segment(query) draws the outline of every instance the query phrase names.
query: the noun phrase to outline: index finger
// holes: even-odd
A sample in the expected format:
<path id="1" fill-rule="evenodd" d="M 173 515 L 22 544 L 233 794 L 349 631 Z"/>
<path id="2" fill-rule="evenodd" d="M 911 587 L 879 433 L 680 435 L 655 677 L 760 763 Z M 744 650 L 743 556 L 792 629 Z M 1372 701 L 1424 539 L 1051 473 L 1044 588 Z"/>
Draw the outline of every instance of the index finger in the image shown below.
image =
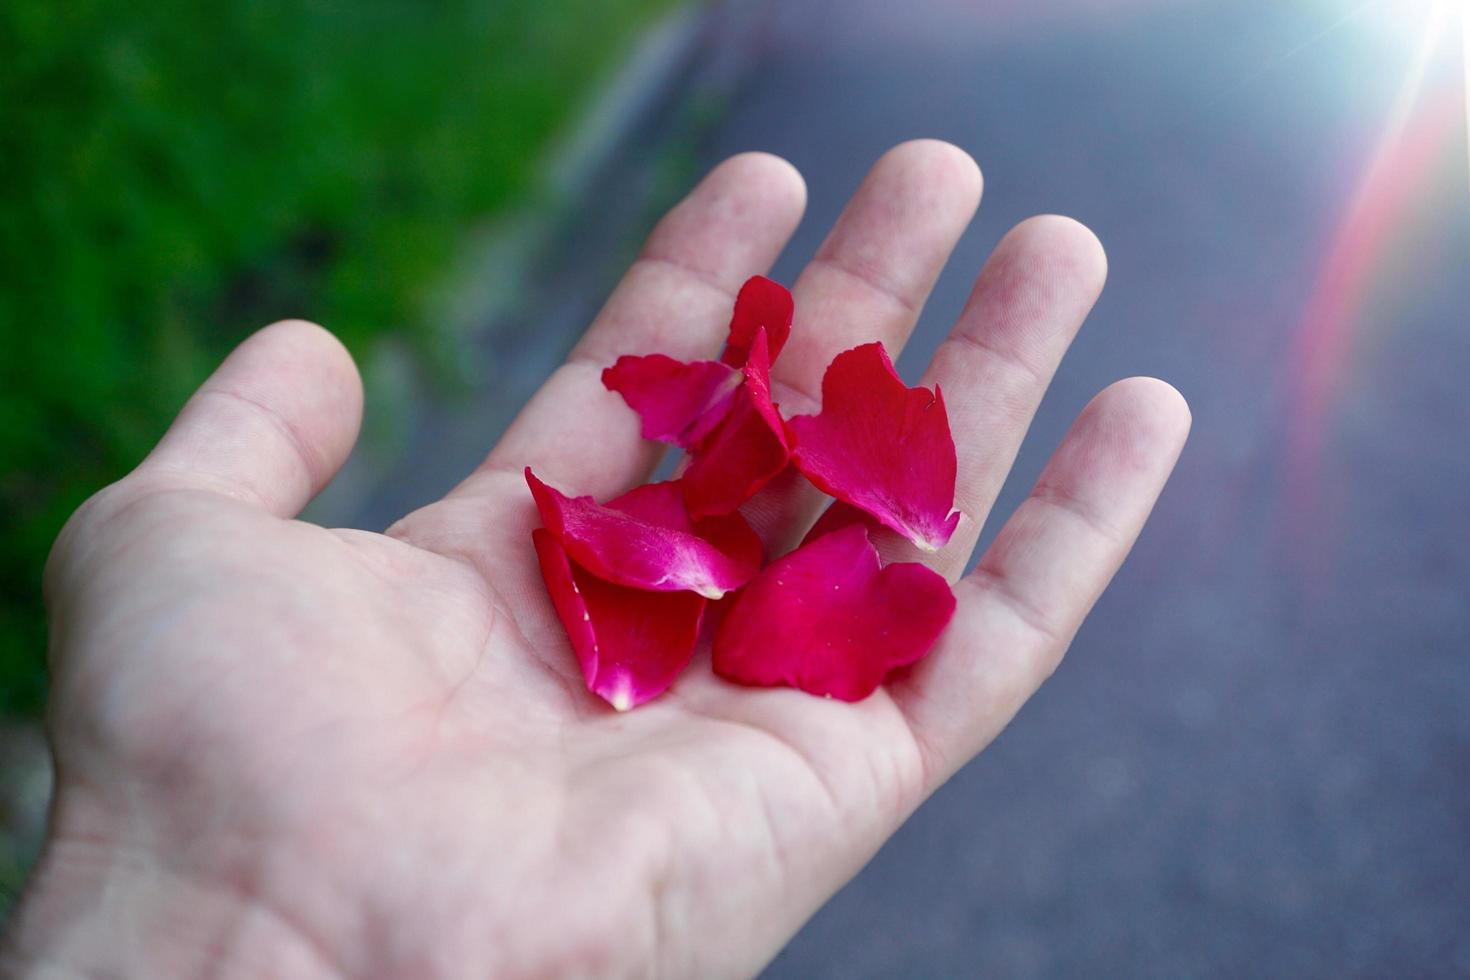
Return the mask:
<path id="1" fill-rule="evenodd" d="M 599 497 L 612 495 L 648 477 L 663 449 L 641 438 L 638 417 L 601 383 L 601 371 L 623 354 L 662 353 L 683 360 L 709 358 L 718 352 L 730 319 L 736 292 L 747 277 L 768 270 L 795 228 L 804 208 L 806 187 L 791 164 L 765 153 L 746 153 L 721 163 L 655 227 L 639 256 L 610 297 L 581 341 L 520 413 L 487 458 L 450 496 L 473 495 L 506 474 L 517 484 L 526 465 L 566 489 Z"/>

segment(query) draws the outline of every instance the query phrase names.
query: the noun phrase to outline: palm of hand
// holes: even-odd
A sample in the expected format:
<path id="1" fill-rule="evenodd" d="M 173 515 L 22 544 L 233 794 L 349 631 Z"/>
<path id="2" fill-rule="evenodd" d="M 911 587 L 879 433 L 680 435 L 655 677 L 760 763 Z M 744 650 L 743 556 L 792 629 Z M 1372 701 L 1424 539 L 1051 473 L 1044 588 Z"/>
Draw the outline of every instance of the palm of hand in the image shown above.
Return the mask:
<path id="1" fill-rule="evenodd" d="M 789 170 L 765 157 L 743 157 L 721 167 L 666 220 L 568 368 L 554 376 L 482 467 L 456 491 L 378 535 L 286 520 L 339 466 L 355 431 L 356 378 L 331 340 L 312 327 L 284 324 L 256 336 L 205 386 L 149 461 L 78 514 L 59 543 L 48 583 L 55 629 L 53 729 L 61 786 L 49 864 L 86 863 L 88 854 L 138 853 L 228 916 L 214 919 L 213 945 L 240 954 L 267 941 L 300 973 L 449 976 L 465 973 L 736 974 L 754 971 L 941 781 L 992 737 L 1050 670 L 1136 533 L 1181 444 L 1188 417 L 1173 391 L 1155 382 L 1123 382 L 1095 400 L 977 571 L 959 582 L 960 612 L 934 655 L 858 705 L 725 684 L 698 659 L 664 698 L 619 716 L 588 694 L 541 585 L 528 535 L 537 518 L 518 469 L 529 462 L 571 490 L 601 496 L 642 479 L 651 461 L 631 419 L 606 410 L 587 366 L 636 348 L 704 352 L 715 337 L 632 337 L 626 322 L 660 302 L 688 317 L 689 297 L 769 263 L 794 222 Z M 935 566 L 956 578 L 1052 369 L 1100 285 L 1094 241 L 1076 226 L 1051 219 L 1017 229 L 998 250 L 925 383 L 943 380 L 961 450 L 960 506 L 970 518 Z M 978 176 L 953 148 L 920 142 L 885 156 L 796 288 L 798 309 L 846 326 L 806 343 L 793 333 L 781 400 L 795 408 L 832 352 L 878 336 L 897 346 L 978 197 Z M 774 492 L 764 504 L 766 529 L 809 521 L 811 501 Z M 1051 293 L 1025 310 L 1015 296 L 1040 281 Z M 702 234 L 733 251 L 719 269 Z M 702 295 L 712 318 L 729 297 Z"/>
<path id="2" fill-rule="evenodd" d="M 750 902 L 790 901 L 792 917 L 826 897 L 807 882 L 849 875 L 917 800 L 921 777 L 915 743 L 886 693 L 853 707 L 792 692 L 742 690 L 695 666 L 670 696 L 626 715 L 613 715 L 587 695 L 545 599 L 530 581 L 503 595 L 466 563 L 389 537 L 280 520 L 247 505 L 192 491 L 171 491 L 133 500 L 96 534 L 110 558 L 91 587 L 117 613 L 93 626 L 96 663 L 73 663 L 60 711 L 100 720 L 93 739 L 68 744 L 67 764 L 101 784 L 98 803 L 137 797 L 167 802 L 168 824 L 130 828 L 150 850 L 173 851 L 179 874 L 241 890 L 335 965 L 352 948 L 364 969 L 421 966 L 426 955 L 447 975 L 459 964 L 559 964 L 558 972 L 702 974 L 734 963 L 750 970 L 783 935 L 741 919 Z M 345 915 L 396 923 L 392 945 L 412 949 L 413 962 L 394 964 L 392 951 L 329 924 Z M 530 579 L 526 533 L 487 558 Z M 528 531 L 535 514 L 527 499 L 512 501 Z M 162 627 L 145 612 L 161 605 L 171 613 Z M 199 547 L 210 539 L 231 541 L 227 551 Z M 541 924 L 503 933 L 496 922 Z M 681 921 L 683 907 L 700 910 L 696 922 Z M 129 593 L 119 604 L 104 593 L 115 587 Z"/>

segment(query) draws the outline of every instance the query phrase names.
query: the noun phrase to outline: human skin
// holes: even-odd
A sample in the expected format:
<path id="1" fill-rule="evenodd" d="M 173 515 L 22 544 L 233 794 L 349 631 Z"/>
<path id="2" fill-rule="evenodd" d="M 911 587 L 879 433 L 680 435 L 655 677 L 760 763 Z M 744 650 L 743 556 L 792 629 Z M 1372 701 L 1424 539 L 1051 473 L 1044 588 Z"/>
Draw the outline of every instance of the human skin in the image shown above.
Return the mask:
<path id="1" fill-rule="evenodd" d="M 755 973 L 941 783 L 990 742 L 1058 663 L 1081 621 L 1130 548 L 1182 447 L 1190 422 L 1184 400 L 1164 382 L 1136 377 L 1108 387 L 1083 410 L 1031 493 L 968 575 L 971 550 L 1052 373 L 1103 284 L 1106 260 L 1093 234 L 1066 218 L 1027 220 L 1002 240 L 920 383 L 943 386 L 958 449 L 960 526 L 947 548 L 922 555 L 894 536 L 879 541 L 886 558 L 924 561 L 953 580 L 959 609 L 931 655 L 858 704 L 733 685 L 712 676 L 706 650 L 665 696 L 621 715 L 588 693 L 540 579 L 529 533 L 539 522 L 521 473 L 525 466 L 563 490 L 607 499 L 648 478 L 660 454 L 598 372 L 621 354 L 659 352 L 683 359 L 717 356 L 736 288 L 773 262 L 801 216 L 805 186 L 788 163 L 749 153 L 720 164 L 661 222 L 587 334 L 474 472 L 449 494 L 378 533 L 319 527 L 293 518 L 347 457 L 359 427 L 362 388 L 349 356 L 321 327 L 285 321 L 251 336 L 206 382 L 139 468 L 86 502 L 60 534 L 46 572 L 53 688 L 49 722 L 58 780 L 47 843 L 3 944 L 6 975 L 193 977 L 743 976 Z M 823 368 L 837 352 L 876 339 L 897 351 L 980 198 L 981 173 L 961 150 L 935 141 L 899 145 L 877 163 L 795 286 L 796 326 L 774 373 L 774 392 L 786 415 L 813 411 Z M 778 549 L 810 524 L 823 498 L 783 478 L 746 509 Z"/>

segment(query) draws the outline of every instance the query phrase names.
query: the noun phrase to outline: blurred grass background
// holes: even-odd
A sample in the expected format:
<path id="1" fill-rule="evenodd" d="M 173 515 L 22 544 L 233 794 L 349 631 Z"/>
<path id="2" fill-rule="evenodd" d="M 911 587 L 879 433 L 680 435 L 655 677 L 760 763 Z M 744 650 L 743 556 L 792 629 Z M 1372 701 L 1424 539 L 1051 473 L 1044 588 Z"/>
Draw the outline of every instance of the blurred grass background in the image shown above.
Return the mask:
<path id="1" fill-rule="evenodd" d="M 0 628 L 0 715 L 35 716 L 45 697 L 40 571 L 51 541 L 69 513 L 92 492 L 124 473 L 148 450 L 187 395 L 228 348 L 256 327 L 288 315 L 323 321 L 363 360 L 384 340 L 407 345 L 430 367 L 455 346 L 426 311 L 467 234 L 509 204 L 535 194 L 546 149 L 627 53 L 640 29 L 678 0 L 435 0 L 269 0 L 222 3 L 8 0 L 0 11 L 0 361 Z"/>

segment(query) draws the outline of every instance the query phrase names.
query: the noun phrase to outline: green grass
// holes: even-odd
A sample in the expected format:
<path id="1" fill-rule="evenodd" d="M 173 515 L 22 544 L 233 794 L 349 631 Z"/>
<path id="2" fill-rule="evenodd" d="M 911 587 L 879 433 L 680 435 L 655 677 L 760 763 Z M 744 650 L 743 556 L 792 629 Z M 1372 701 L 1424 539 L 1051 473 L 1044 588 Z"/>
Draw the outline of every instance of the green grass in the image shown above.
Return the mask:
<path id="1" fill-rule="evenodd" d="M 638 27 L 678 0 L 361 0 L 265 0 L 217 3 L 7 0 L 0 13 L 0 388 L 0 713 L 36 713 L 45 693 L 39 571 L 54 534 L 78 502 L 134 465 L 218 358 L 250 330 L 274 319 L 295 315 L 324 322 L 360 354 L 385 335 L 404 337 L 431 360 L 439 336 L 423 311 L 468 229 L 510 202 L 535 192 L 539 155 L 627 50 Z"/>

